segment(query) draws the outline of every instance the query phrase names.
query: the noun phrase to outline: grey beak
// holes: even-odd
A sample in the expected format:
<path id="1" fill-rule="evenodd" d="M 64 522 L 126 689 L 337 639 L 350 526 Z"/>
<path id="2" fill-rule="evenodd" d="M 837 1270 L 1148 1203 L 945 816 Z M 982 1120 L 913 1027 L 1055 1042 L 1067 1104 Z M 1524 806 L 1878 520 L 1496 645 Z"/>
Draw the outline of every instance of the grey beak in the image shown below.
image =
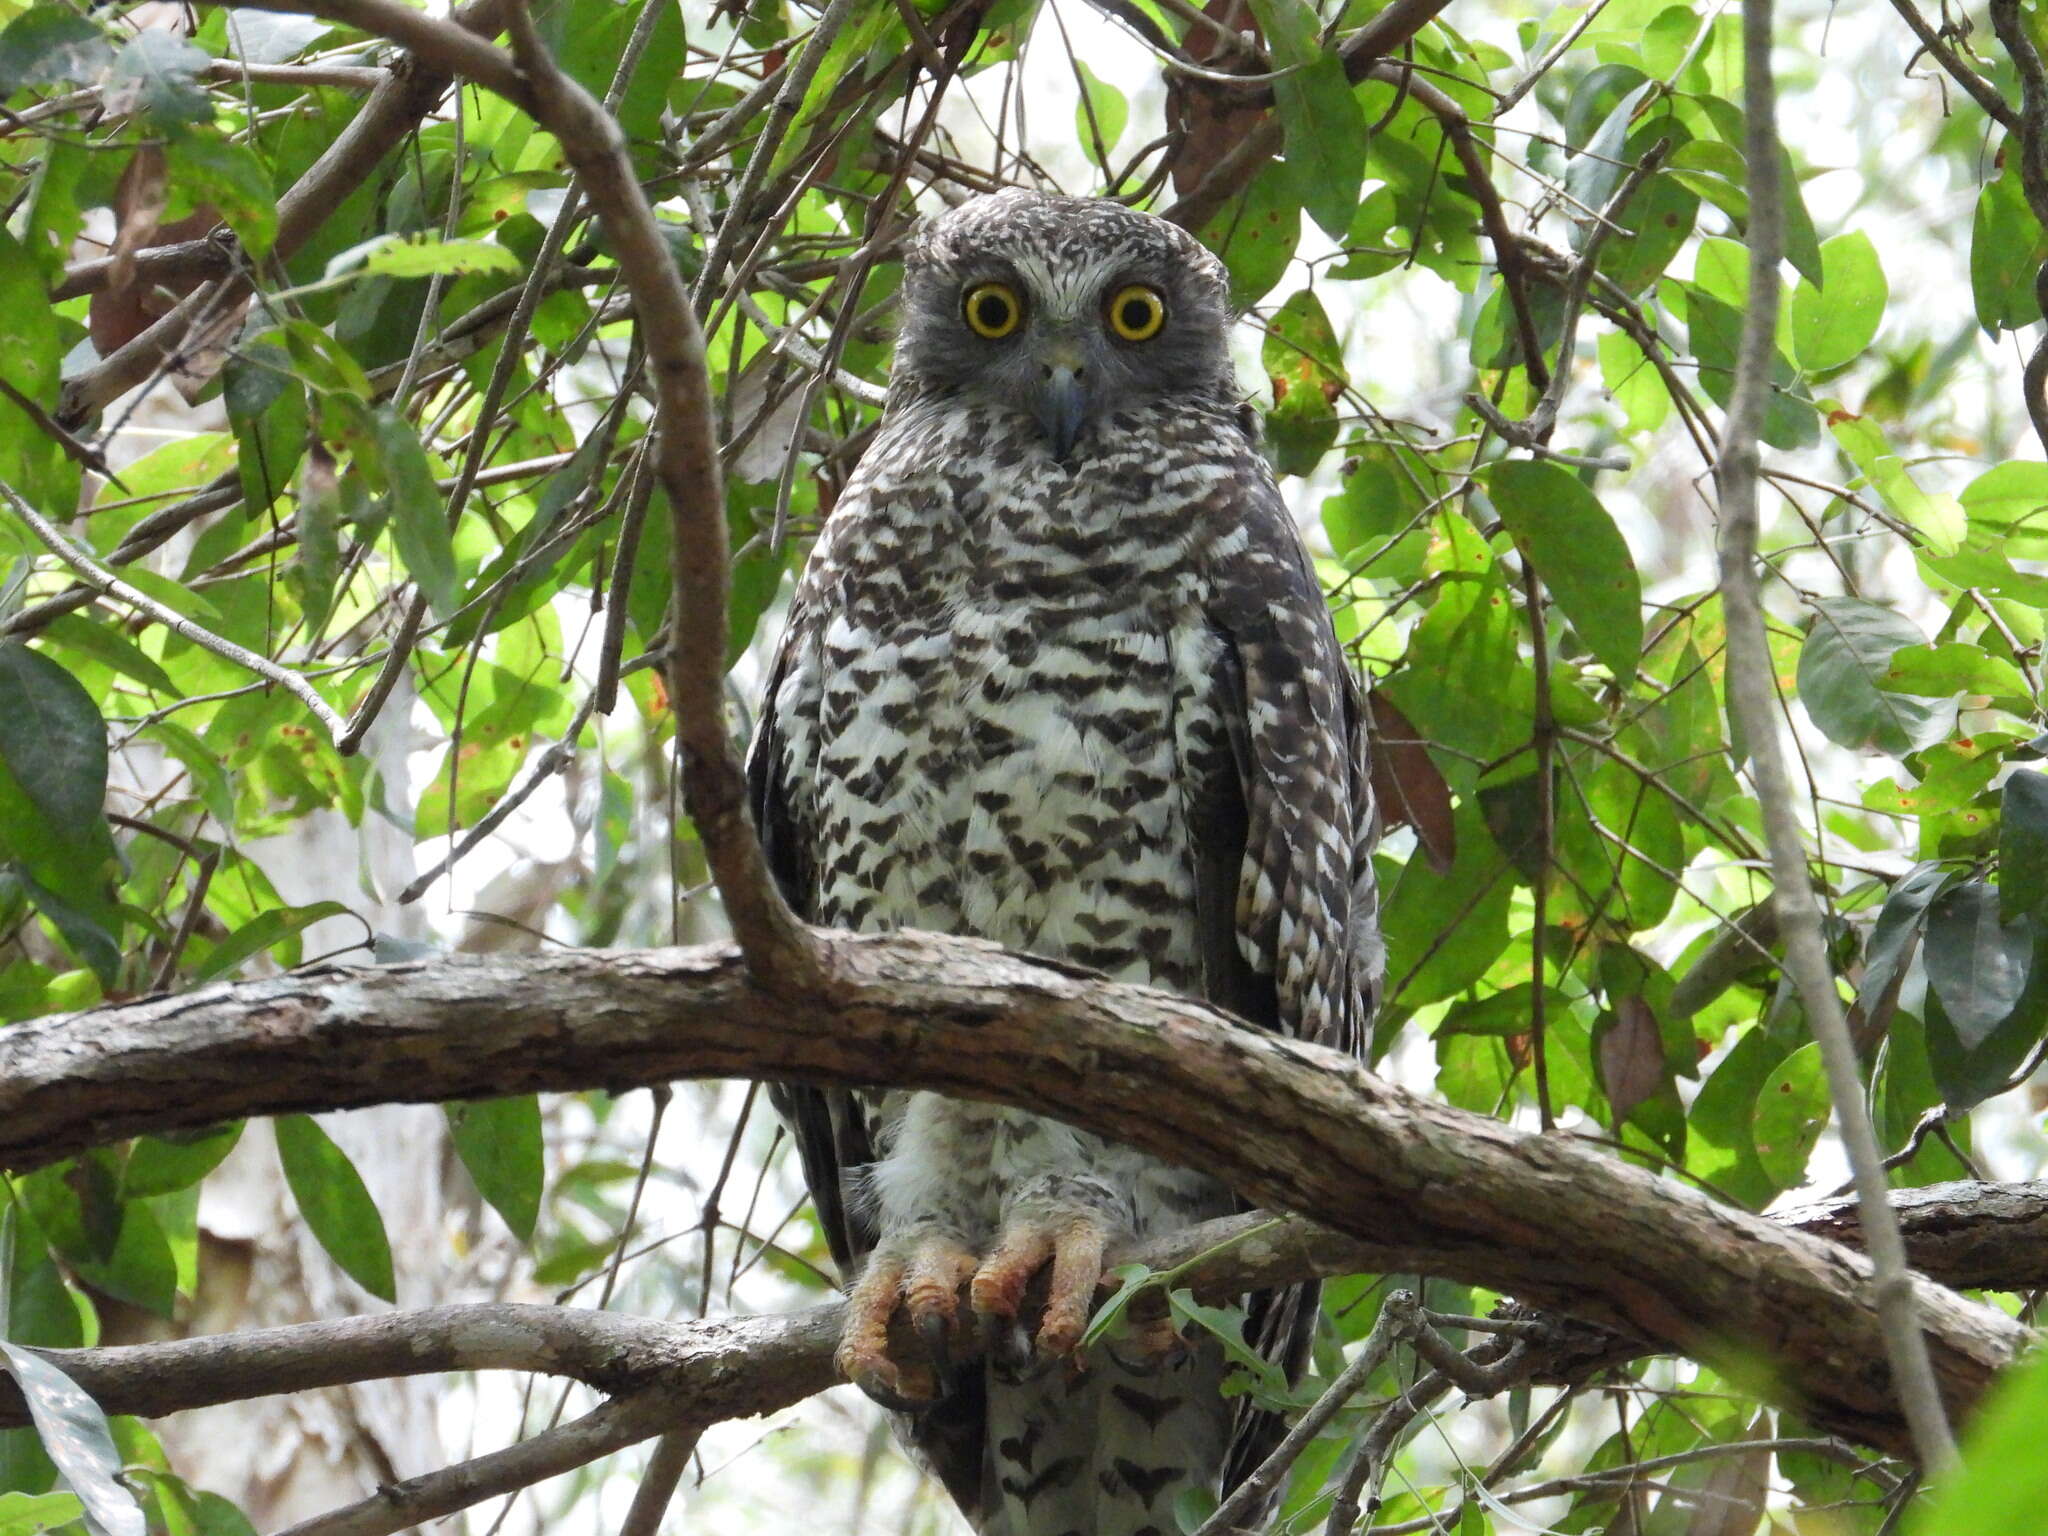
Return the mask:
<path id="1" fill-rule="evenodd" d="M 1081 381 L 1081 370 L 1071 366 L 1049 365 L 1032 402 L 1032 413 L 1044 432 L 1055 460 L 1066 462 L 1086 422 L 1086 397 Z"/>

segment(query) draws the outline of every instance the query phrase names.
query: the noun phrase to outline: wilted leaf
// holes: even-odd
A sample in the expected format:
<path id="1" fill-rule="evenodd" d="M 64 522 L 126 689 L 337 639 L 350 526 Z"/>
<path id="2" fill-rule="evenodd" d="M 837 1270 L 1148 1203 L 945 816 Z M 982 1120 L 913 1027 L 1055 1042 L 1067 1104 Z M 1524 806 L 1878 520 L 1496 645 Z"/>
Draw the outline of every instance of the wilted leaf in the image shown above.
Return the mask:
<path id="1" fill-rule="evenodd" d="M 1619 998 L 1610 1020 L 1594 1034 L 1600 1079 L 1618 1124 L 1628 1118 L 1633 1109 L 1669 1085 L 1661 1032 L 1653 1009 L 1640 997 Z"/>
<path id="2" fill-rule="evenodd" d="M 1390 700 L 1376 690 L 1367 693 L 1371 748 L 1370 772 L 1375 801 L 1387 827 L 1410 825 L 1426 858 L 1439 874 L 1449 874 L 1456 854 L 1454 811 L 1449 788 L 1412 724 Z"/>

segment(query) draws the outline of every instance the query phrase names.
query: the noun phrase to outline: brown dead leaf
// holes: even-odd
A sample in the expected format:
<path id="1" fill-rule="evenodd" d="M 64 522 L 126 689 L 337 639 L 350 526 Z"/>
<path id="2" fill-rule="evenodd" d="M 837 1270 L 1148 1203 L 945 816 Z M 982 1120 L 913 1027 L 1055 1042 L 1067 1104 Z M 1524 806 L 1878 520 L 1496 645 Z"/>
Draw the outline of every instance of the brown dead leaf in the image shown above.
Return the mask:
<path id="1" fill-rule="evenodd" d="M 168 165 L 162 145 L 145 142 L 134 151 L 117 184 L 112 206 L 118 226 L 111 252 L 110 288 L 116 291 L 128 289 L 134 281 L 134 264 L 136 253 L 154 243 L 168 195 Z"/>
<path id="2" fill-rule="evenodd" d="M 1388 699 L 1377 693 L 1368 693 L 1367 702 L 1371 730 L 1370 773 L 1375 798 L 1387 826 L 1411 826 L 1431 867 L 1442 876 L 1451 872 L 1457 851 L 1450 788 L 1430 757 L 1415 727 Z"/>
<path id="3" fill-rule="evenodd" d="M 1600 1077 L 1617 1122 L 1625 1120 L 1635 1107 L 1661 1090 L 1667 1081 L 1661 1032 L 1654 1012 L 1642 998 L 1624 998 L 1617 1004 L 1611 1025 L 1600 1034 L 1597 1046 Z"/>
<path id="4" fill-rule="evenodd" d="M 1184 196 L 1202 183 L 1215 165 L 1267 115 L 1265 107 L 1246 105 L 1225 86 L 1169 72 L 1165 113 L 1168 130 L 1181 135 L 1170 173 L 1176 192 Z M 1224 68 L 1242 56 L 1209 29 L 1191 26 L 1183 44 L 1187 56 L 1196 63 Z M 1208 0 L 1202 12 L 1256 43 L 1263 40 L 1244 0 Z"/>

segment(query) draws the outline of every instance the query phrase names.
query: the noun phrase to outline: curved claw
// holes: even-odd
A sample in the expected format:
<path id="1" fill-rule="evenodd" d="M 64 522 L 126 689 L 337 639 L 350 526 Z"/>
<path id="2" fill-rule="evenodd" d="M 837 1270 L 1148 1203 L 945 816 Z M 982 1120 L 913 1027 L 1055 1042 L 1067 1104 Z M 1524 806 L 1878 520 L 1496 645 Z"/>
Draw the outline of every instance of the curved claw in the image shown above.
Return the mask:
<path id="1" fill-rule="evenodd" d="M 930 1311 L 917 1316 L 915 1320 L 916 1329 L 929 1355 L 933 1368 L 941 1378 L 951 1370 L 951 1353 L 949 1343 L 950 1319 L 940 1312 Z"/>
<path id="2" fill-rule="evenodd" d="M 929 1375 L 921 1370 L 914 1372 L 907 1380 L 905 1374 L 892 1368 L 885 1369 L 885 1364 L 874 1368 L 856 1367 L 847 1371 L 848 1378 L 868 1397 L 886 1409 L 897 1412 L 919 1412 L 931 1407 L 938 1397 L 935 1380 L 930 1390 L 919 1394 L 917 1388 L 923 1384 L 915 1379 Z"/>

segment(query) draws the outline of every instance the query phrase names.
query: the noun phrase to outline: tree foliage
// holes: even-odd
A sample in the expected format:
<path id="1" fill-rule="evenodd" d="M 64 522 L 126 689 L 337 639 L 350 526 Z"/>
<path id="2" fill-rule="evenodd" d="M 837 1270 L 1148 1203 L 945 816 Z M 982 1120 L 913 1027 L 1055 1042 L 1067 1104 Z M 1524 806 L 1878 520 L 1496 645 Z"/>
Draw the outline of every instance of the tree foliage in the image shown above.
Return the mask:
<path id="1" fill-rule="evenodd" d="M 1728 711 L 1709 484 L 1747 301 L 1749 196 L 1736 13 L 1656 0 L 1537 7 L 1212 0 L 834 0 L 829 6 L 546 0 L 531 7 L 541 43 L 613 113 L 703 325 L 726 488 L 735 735 L 764 627 L 872 431 L 884 393 L 896 254 L 917 210 L 1016 181 L 1126 197 L 1187 224 L 1227 263 L 1267 450 L 1312 539 L 1342 639 L 1374 687 L 1390 972 L 1371 1059 L 1465 1110 L 1562 1126 L 1752 1210 L 1837 1175 L 1827 1083 L 1779 954 L 1761 820 Z M 319 812 L 396 821 L 423 849 L 415 898 L 541 804 L 568 805 L 588 873 L 537 919 L 553 938 L 603 947 L 693 934 L 704 921 L 705 854 L 687 824 L 670 840 L 669 697 L 656 667 L 671 633 L 672 524 L 651 448 L 655 388 L 616 251 L 556 140 L 518 106 L 395 55 L 376 4 L 158 14 L 0 0 L 0 563 L 0 1016 L 13 1021 L 300 964 L 354 898 L 283 902 L 261 842 Z M 2048 795 L 2040 682 L 2048 588 L 2048 414 L 2033 346 L 2048 233 L 2048 99 L 2030 6 L 1993 5 L 1995 39 L 1899 0 L 1887 12 L 1787 20 L 1780 69 L 1818 131 L 1787 135 L 1787 280 L 1763 432 L 1773 679 L 1806 766 L 1805 833 L 1891 1183 L 1908 1188 L 2012 1165 L 2012 1095 L 2040 1066 L 2048 1030 Z M 1505 1417 L 1470 1410 L 1484 1470 L 1411 1425 L 1362 1458 L 1415 1362 L 1398 1351 L 1334 1415 L 1294 1467 L 1282 1519 L 1303 1530 L 1348 1506 L 1379 1530 L 1516 1531 L 1528 1500 L 1554 1531 L 1876 1531 L 1913 1487 L 1898 1465 L 1818 1437 L 1713 1372 L 1637 1363 L 1579 1395 L 1505 1388 Z M 198 1188 L 242 1130 L 113 1144 L 0 1185 L 0 1338 L 28 1347 L 93 1343 L 103 1299 L 171 1316 L 194 1285 Z M 132 1420 L 113 1429 L 14 1349 L 7 1368 L 92 1433 L 0 1431 L 0 1532 L 131 1528 L 104 1470 L 121 1460 L 154 1530 L 243 1530 L 223 1501 L 185 1489 Z M 616 1173 L 547 1145 L 558 1124 L 526 1097 L 448 1106 L 453 1147 L 545 1286 L 575 1282 L 615 1256 L 588 1194 Z M 277 1155 L 303 1218 L 348 1276 L 389 1298 L 392 1244 L 361 1177 L 312 1118 L 276 1121 Z M 1246 1387 L 1307 1403 L 1383 1316 L 1391 1276 L 1333 1283 L 1314 1380 Z M 362 743 L 410 726 L 430 763 L 408 778 Z M 1231 1334 L 1232 1319 L 1161 1282 L 1181 1323 Z M 1960 1479 L 1940 1497 L 1985 1533 L 1999 1516 Z M 1496 1297 L 1433 1284 L 1435 1314 L 1484 1313 Z M 174 397 L 177 425 L 138 453 L 138 425 Z M 511 7 L 481 0 L 457 17 L 494 38 Z M 822 1267 L 824 1245 L 806 1225 L 775 1243 Z M 1842 103 L 1874 98 L 1883 140 Z"/>

